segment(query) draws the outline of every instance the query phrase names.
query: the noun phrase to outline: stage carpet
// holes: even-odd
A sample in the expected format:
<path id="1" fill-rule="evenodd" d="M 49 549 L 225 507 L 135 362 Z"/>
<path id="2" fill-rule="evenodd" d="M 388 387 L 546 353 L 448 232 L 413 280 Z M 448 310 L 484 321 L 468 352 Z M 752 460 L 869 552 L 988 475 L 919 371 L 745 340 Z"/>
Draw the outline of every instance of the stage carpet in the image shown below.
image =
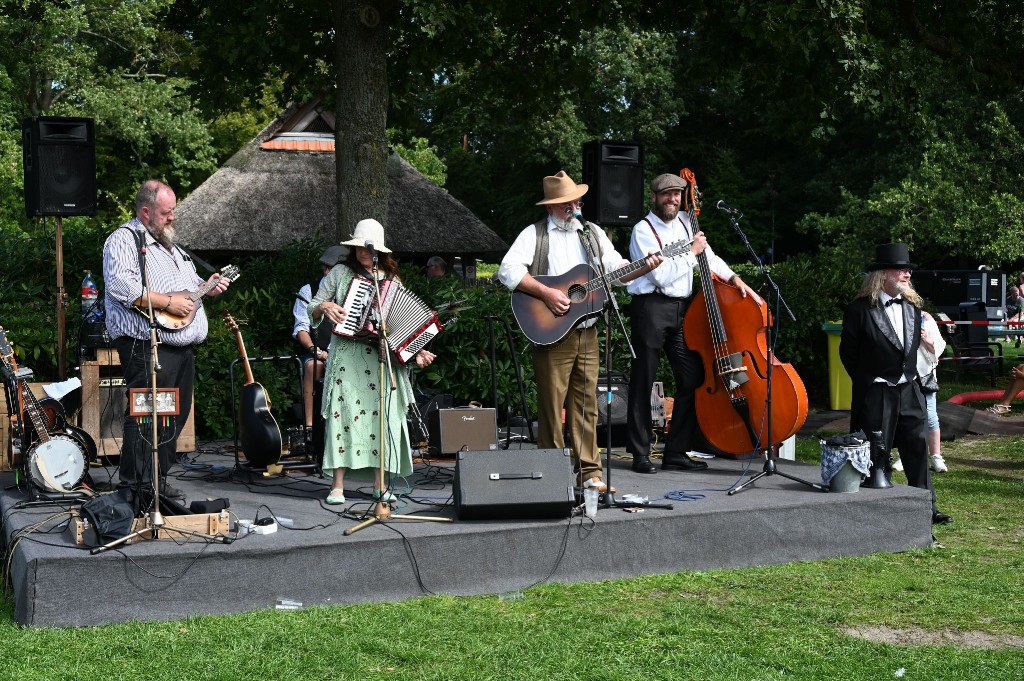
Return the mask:
<path id="1" fill-rule="evenodd" d="M 633 474 L 625 457 L 613 458 L 611 476 L 620 501 L 630 493 L 673 508 L 600 508 L 594 520 L 581 516 L 528 520 L 515 517 L 521 512 L 518 499 L 510 501 L 501 519 L 442 522 L 393 519 L 344 535 L 370 507 L 367 484 L 346 483 L 346 507 L 324 505 L 330 482 L 301 470 L 270 477 L 239 469 L 221 447 L 210 447 L 174 469 L 172 484 L 187 491 L 189 500 L 226 498 L 230 501 L 231 522 L 276 516 L 282 525 L 272 534 L 247 534 L 226 545 L 198 539 L 141 540 L 92 556 L 90 543 L 76 544 L 69 526 L 68 504 L 23 505 L 27 498 L 10 473 L 0 474 L 4 540 L 14 595 L 16 620 L 22 625 L 48 627 L 96 625 L 129 621 L 168 621 L 195 615 L 406 599 L 429 594 L 471 595 L 513 593 L 540 583 L 593 581 L 692 570 L 755 566 L 906 550 L 931 544 L 930 505 L 927 491 L 902 486 L 884 490 L 862 489 L 853 493 L 826 493 L 779 475 L 766 476 L 733 496 L 726 490 L 763 469 L 764 460 L 713 459 L 705 472 L 658 471 L 656 475 Z M 454 461 L 417 462 L 413 475 L 399 483 L 395 513 L 456 518 L 452 501 Z M 777 470 L 819 484 L 820 468 L 780 459 Z M 95 467 L 90 476 L 99 487 L 108 487 L 117 476 L 113 468 Z M 502 452 L 510 463 L 523 452 L 512 449 Z"/>

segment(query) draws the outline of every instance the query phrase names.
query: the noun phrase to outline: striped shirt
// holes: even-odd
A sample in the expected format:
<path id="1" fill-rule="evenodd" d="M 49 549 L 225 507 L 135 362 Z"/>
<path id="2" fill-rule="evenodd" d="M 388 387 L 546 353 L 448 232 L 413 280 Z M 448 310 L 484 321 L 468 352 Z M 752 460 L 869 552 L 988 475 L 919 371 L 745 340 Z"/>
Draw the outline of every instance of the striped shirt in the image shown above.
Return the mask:
<path id="1" fill-rule="evenodd" d="M 186 259 L 179 248 L 168 251 L 158 243 L 136 217 L 116 230 L 106 240 L 103 251 L 103 271 L 105 290 L 105 315 L 108 332 L 112 338 L 129 337 L 144 340 L 149 339 L 149 321 L 131 304 L 146 293 L 146 287 L 141 279 L 137 241 L 129 229 L 144 234 L 146 247 L 146 274 L 154 292 L 165 294 L 196 290 L 204 281 L 197 273 L 191 259 Z M 208 330 L 208 321 L 201 300 L 196 302 L 197 308 L 194 320 L 182 330 L 175 332 L 158 331 L 160 341 L 172 346 L 185 346 L 197 344 L 205 340 Z"/>

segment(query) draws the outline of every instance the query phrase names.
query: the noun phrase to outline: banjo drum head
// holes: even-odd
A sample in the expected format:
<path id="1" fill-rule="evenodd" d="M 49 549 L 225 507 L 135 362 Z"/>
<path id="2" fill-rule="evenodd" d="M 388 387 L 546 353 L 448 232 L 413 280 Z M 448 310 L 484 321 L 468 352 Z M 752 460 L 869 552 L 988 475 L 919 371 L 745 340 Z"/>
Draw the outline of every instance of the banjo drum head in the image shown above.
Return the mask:
<path id="1" fill-rule="evenodd" d="M 44 442 L 37 443 L 29 453 L 29 474 L 32 482 L 42 490 L 59 493 L 72 491 L 85 477 L 87 463 L 85 453 L 81 445 L 71 437 L 66 435 L 52 435 Z"/>

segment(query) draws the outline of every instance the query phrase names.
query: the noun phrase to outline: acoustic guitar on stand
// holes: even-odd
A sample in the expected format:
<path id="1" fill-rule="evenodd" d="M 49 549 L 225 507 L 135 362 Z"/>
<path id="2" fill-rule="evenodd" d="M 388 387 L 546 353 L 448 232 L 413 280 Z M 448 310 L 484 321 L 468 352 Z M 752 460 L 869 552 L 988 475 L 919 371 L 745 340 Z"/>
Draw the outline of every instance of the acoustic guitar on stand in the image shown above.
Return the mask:
<path id="1" fill-rule="evenodd" d="M 281 455 L 282 447 L 282 437 L 279 426 L 271 413 L 270 402 L 262 385 L 255 382 L 239 326 L 226 310 L 224 314 L 228 328 L 235 333 L 246 376 L 245 384 L 242 386 L 239 416 L 239 431 L 241 447 L 247 460 L 256 467 L 265 467 L 277 463 Z"/>
<path id="2" fill-rule="evenodd" d="M 195 292 L 186 291 L 166 292 L 167 296 L 185 296 L 195 304 L 207 293 L 219 284 L 222 278 L 231 283 L 241 277 L 238 267 L 229 264 L 221 270 L 219 279 L 204 282 Z M 188 315 L 183 316 L 175 315 L 165 310 L 154 310 L 155 320 L 156 325 L 163 331 L 173 332 L 182 330 L 192 323 L 198 310 L 197 304 Z M 149 312 L 144 299 L 140 297 L 134 303 L 134 309 L 148 319 L 150 318 Z"/>
<path id="3" fill-rule="evenodd" d="M 533 277 L 543 285 L 563 291 L 571 301 L 567 313 L 559 316 L 552 313 L 543 300 L 518 290 L 512 292 L 511 306 L 518 325 L 529 340 L 538 345 L 551 345 L 560 341 L 583 320 L 599 315 L 603 312 L 607 297 L 602 279 L 590 264 L 581 264 L 560 275 L 542 275 Z M 657 255 L 670 259 L 689 252 L 693 240 L 681 240 L 666 245 Z M 608 281 L 613 282 L 646 266 L 646 256 L 605 275 Z"/>

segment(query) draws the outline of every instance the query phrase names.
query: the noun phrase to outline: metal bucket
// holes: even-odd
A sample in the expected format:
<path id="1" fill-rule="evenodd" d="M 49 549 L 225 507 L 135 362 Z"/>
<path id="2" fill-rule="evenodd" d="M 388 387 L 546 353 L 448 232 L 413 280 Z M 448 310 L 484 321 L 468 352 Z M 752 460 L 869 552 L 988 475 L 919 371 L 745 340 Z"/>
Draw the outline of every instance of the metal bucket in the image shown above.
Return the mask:
<path id="1" fill-rule="evenodd" d="M 854 467 L 850 461 L 846 461 L 837 473 L 833 477 L 830 483 L 829 488 L 831 492 L 846 493 L 858 492 L 864 476 L 858 471 Z"/>

